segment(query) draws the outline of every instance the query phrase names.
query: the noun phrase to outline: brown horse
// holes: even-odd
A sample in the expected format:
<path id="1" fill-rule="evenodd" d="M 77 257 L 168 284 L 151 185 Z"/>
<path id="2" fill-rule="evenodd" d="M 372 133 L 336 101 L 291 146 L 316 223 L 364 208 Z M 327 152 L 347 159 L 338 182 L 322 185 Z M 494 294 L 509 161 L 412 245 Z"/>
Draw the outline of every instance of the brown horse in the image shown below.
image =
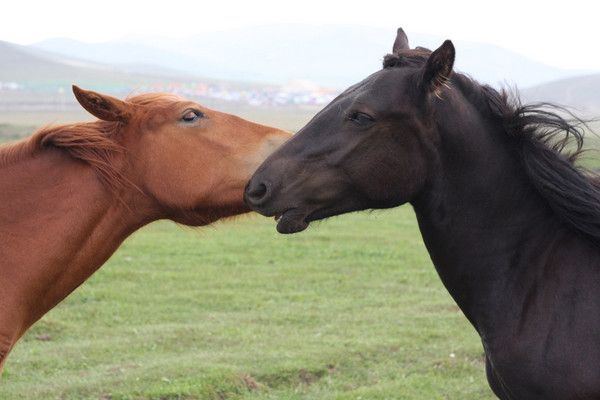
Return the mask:
<path id="1" fill-rule="evenodd" d="M 191 226 L 206 225 L 219 219 L 249 211 L 243 201 L 243 191 L 248 178 L 267 155 L 289 137 L 288 133 L 203 107 L 193 102 L 169 94 L 144 94 L 123 100 L 74 87 L 73 91 L 79 103 L 99 120 L 95 122 L 44 128 L 26 140 L 0 147 L 0 342 L 0 370 L 15 343 L 31 325 L 81 284 L 111 256 L 126 237 L 149 222 L 165 218 Z"/>

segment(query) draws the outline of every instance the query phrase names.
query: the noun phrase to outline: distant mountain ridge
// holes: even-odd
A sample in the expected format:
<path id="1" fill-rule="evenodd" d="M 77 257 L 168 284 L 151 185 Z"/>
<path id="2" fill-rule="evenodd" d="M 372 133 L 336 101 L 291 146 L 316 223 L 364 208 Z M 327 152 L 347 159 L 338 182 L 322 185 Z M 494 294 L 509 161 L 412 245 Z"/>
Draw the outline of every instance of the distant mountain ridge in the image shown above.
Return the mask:
<path id="1" fill-rule="evenodd" d="M 276 86 L 256 82 L 287 82 L 291 77 L 307 79 L 301 86 L 311 88 L 311 82 L 322 84 L 318 79 L 331 83 L 348 81 L 352 83 L 379 69 L 382 55 L 387 52 L 391 41 L 387 30 L 383 36 L 377 29 L 358 30 L 348 27 L 326 27 L 312 30 L 309 36 L 303 29 L 291 29 L 288 36 L 295 32 L 297 36 L 286 41 L 287 36 L 271 42 L 263 54 L 251 54 L 254 40 L 264 42 L 273 31 L 266 29 L 255 32 L 256 37 L 245 37 L 245 30 L 200 35 L 183 40 L 152 38 L 129 38 L 116 45 L 111 42 L 92 45 L 69 40 L 57 39 L 33 46 L 24 46 L 0 41 L 0 103 L 14 107 L 15 101 L 27 108 L 34 102 L 48 104 L 65 99 L 72 101 L 70 94 L 62 95 L 74 83 L 90 88 L 126 96 L 136 90 L 174 90 L 187 95 L 205 96 L 196 92 L 186 92 L 191 85 L 204 84 L 221 86 L 222 93 L 210 94 L 212 99 L 231 98 L 241 95 L 269 92 L 269 96 L 277 96 Z M 483 82 L 489 82 L 496 87 L 500 85 L 492 80 L 503 74 L 512 77 L 508 82 L 531 81 L 529 74 L 533 72 L 541 83 L 527 87 L 523 84 L 518 85 L 524 102 L 547 101 L 567 106 L 585 116 L 600 117 L 600 73 L 583 74 L 579 71 L 565 71 L 517 57 L 502 63 L 507 51 L 489 45 L 457 42 L 457 69 Z M 438 37 L 422 35 L 410 35 L 412 46 L 421 45 L 433 48 L 442 40 Z M 26 93 L 21 94 L 12 88 L 16 83 L 29 85 Z M 154 64 L 167 57 L 171 63 Z M 199 62 L 199 58 L 211 58 L 212 62 Z M 252 99 L 248 104 L 254 104 L 263 100 Z M 506 67 L 507 63 L 517 65 L 512 69 Z M 296 46 L 295 54 L 287 49 Z M 216 75 L 220 80 L 205 77 Z M 315 61 L 311 64 L 305 61 L 311 58 Z M 293 90 L 294 84 L 283 90 Z M 123 62 L 111 60 L 113 56 Z M 334 37 L 337 43 L 330 45 Z M 308 43 L 303 48 L 299 43 Z"/>
<path id="2" fill-rule="evenodd" d="M 71 93 L 70 88 L 72 84 L 122 97 L 141 92 L 171 92 L 199 102 L 207 106 L 221 107 L 226 103 L 238 106 L 268 107 L 275 106 L 313 106 L 326 104 L 337 94 L 334 90 L 322 88 L 312 83 L 298 80 L 282 86 L 219 80 L 201 77 L 144 64 L 130 64 L 112 65 L 61 55 L 32 47 L 27 47 L 0 41 L 0 112 L 33 111 L 61 111 L 79 109 Z"/>
<path id="3" fill-rule="evenodd" d="M 577 113 L 594 118 L 600 118 L 600 73 L 576 77 L 562 79 L 535 86 L 522 91 L 523 97 L 528 101 L 535 101 L 550 102 L 565 106 L 572 109 Z"/>
<path id="4" fill-rule="evenodd" d="M 227 80 L 281 84 L 293 79 L 303 79 L 315 82 L 322 86 L 344 88 L 380 69 L 383 55 L 390 51 L 395 33 L 386 29 L 351 25 L 327 25 L 319 26 L 292 24 L 288 25 L 275 25 L 205 33 L 181 39 L 132 37 L 101 43 L 84 43 L 68 39 L 52 39 L 37 43 L 33 47 L 69 56 L 115 65 L 138 63 L 154 65 L 195 75 Z M 466 73 L 480 81 L 497 86 L 499 82 L 507 82 L 523 88 L 553 80 L 584 74 L 585 71 L 566 70 L 546 65 L 500 47 L 488 44 L 460 41 L 455 41 L 457 52 L 456 69 Z M 447 38 L 408 32 L 413 46 L 418 45 L 434 49 Z"/>
<path id="5" fill-rule="evenodd" d="M 106 86 L 110 87 L 131 85 L 132 83 L 155 82 L 161 81 L 166 76 L 170 76 L 174 79 L 178 79 L 181 74 L 172 72 L 168 75 L 164 69 L 154 67 L 146 69 L 124 65 L 114 66 L 83 59 L 61 55 L 44 50 L 29 46 L 23 46 L 11 43 L 0 41 L 0 82 L 11 82 L 26 83 L 34 87 L 53 87 L 61 85 L 69 86 L 74 83 L 95 86 Z"/>

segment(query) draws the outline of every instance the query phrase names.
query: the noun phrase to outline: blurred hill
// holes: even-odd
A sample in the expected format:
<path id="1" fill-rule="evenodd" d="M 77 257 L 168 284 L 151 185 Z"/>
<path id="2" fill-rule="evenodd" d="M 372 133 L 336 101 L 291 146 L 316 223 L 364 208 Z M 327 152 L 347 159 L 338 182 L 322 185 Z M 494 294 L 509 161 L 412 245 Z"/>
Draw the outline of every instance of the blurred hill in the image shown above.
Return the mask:
<path id="1" fill-rule="evenodd" d="M 0 110 L 39 109 L 58 107 L 62 109 L 75 105 L 69 89 L 74 83 L 83 87 L 121 96 L 139 92 L 171 92 L 212 105 L 223 103 L 236 103 L 253 106 L 292 105 L 323 105 L 330 101 L 337 92 L 332 89 L 322 88 L 309 81 L 295 80 L 283 85 L 279 85 L 219 80 L 171 70 L 165 67 L 149 65 L 143 63 L 113 64 L 104 63 L 66 56 L 29 46 L 23 46 L 0 41 L 0 106 Z"/>
<path id="2" fill-rule="evenodd" d="M 350 26 L 277 25 L 258 28 L 209 33 L 181 39 L 131 37 L 110 42 L 93 44 L 64 39 L 54 39 L 28 46 L 24 46 L 0 41 L 0 126 L 0 133 L 14 130 L 14 126 L 37 126 L 50 122 L 71 122 L 87 117 L 71 95 L 71 84 L 124 97 L 133 93 L 153 91 L 173 92 L 220 110 L 239 114 L 257 121 L 296 130 L 346 86 L 379 69 L 382 56 L 389 51 L 394 33 L 384 29 Z M 515 53 L 491 45 L 457 41 L 457 69 L 494 86 L 518 84 L 524 101 L 550 101 L 571 107 L 587 116 L 600 116 L 600 74 L 563 70 L 535 62 Z M 444 38 L 427 35 L 410 34 L 411 44 L 435 48 Z"/>
<path id="3" fill-rule="evenodd" d="M 174 39 L 164 38 L 132 37 L 101 43 L 84 43 L 68 39 L 53 39 L 34 44 L 32 47 L 112 65 L 128 65 L 139 63 L 158 66 L 195 75 L 228 80 L 282 84 L 292 79 L 310 80 L 322 86 L 341 88 L 349 86 L 380 68 L 383 56 L 390 51 L 395 33 L 387 29 L 367 27 L 356 25 L 329 25 L 319 26 L 296 24 L 285 24 L 205 33 L 191 37 Z M 563 70 L 531 60 L 524 56 L 494 45 L 461 41 L 454 41 L 457 51 L 457 69 L 466 72 L 480 81 L 495 85 L 504 81 L 523 87 L 530 86 L 553 80 L 582 74 L 586 71 Z M 446 37 L 409 33 L 412 47 L 418 45 L 434 49 L 440 45 Z"/>
<path id="4" fill-rule="evenodd" d="M 593 74 L 584 76 L 562 79 L 535 86 L 522 91 L 523 97 L 528 101 L 543 101 L 555 103 L 572 108 L 575 112 L 592 117 L 600 118 L 600 74 Z"/>
<path id="5" fill-rule="evenodd" d="M 179 78 L 174 72 L 169 74 L 162 70 L 162 76 L 157 74 L 158 68 L 154 71 L 135 70 L 124 65 L 113 66 L 79 58 L 65 56 L 28 46 L 23 46 L 6 42 L 0 40 L 0 82 L 16 82 L 31 88 L 43 89 L 45 87 L 55 87 L 59 85 L 69 85 L 77 81 L 83 85 L 104 86 L 114 86 L 163 81 L 166 75 L 171 79 L 184 80 L 188 74 L 179 74 L 184 76 Z"/>
<path id="6" fill-rule="evenodd" d="M 122 98 L 132 94 L 144 92 L 171 92 L 199 102 L 205 106 L 240 115 L 248 119 L 294 131 L 300 128 L 321 107 L 332 99 L 337 92 L 305 81 L 296 81 L 283 85 L 272 85 L 211 79 L 144 64 L 110 65 L 58 54 L 35 48 L 0 41 L 0 142 L 17 138 L 30 133 L 41 125 L 89 120 L 91 116 L 85 112 L 75 100 L 71 90 L 72 84 L 114 95 Z"/>

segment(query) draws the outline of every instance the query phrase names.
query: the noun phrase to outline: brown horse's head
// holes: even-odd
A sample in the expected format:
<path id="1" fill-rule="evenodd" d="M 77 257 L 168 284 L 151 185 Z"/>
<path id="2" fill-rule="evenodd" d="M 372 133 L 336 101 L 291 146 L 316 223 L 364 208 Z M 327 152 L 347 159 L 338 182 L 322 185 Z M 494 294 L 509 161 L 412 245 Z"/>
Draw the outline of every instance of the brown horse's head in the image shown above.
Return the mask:
<path id="1" fill-rule="evenodd" d="M 243 198 L 243 190 L 248 179 L 258 166 L 269 154 L 289 137 L 289 133 L 273 128 L 250 122 L 238 117 L 209 109 L 198 104 L 170 94 L 142 94 L 123 101 L 107 95 L 81 89 L 74 86 L 73 90 L 78 101 L 87 111 L 101 120 L 96 123 L 123 149 L 120 161 L 100 170 L 106 180 L 119 178 L 144 196 L 139 206 L 155 208 L 162 218 L 167 218 L 189 225 L 204 225 L 219 218 L 247 211 Z M 116 169 L 111 179 L 110 168 Z"/>
<path id="2" fill-rule="evenodd" d="M 449 40 L 434 52 L 422 48 L 410 49 L 405 33 L 400 29 L 393 47 L 393 54 L 386 56 L 383 69 L 343 92 L 320 112 L 288 142 L 269 157 L 258 170 L 248 184 L 245 197 L 251 208 L 265 215 L 280 217 L 277 228 L 280 233 L 293 233 L 305 229 L 311 221 L 356 210 L 393 207 L 412 200 L 424 187 L 431 173 L 430 162 L 433 156 L 430 150 L 435 148 L 436 134 L 432 121 L 433 104 L 444 89 L 452 71 L 455 51 Z"/>

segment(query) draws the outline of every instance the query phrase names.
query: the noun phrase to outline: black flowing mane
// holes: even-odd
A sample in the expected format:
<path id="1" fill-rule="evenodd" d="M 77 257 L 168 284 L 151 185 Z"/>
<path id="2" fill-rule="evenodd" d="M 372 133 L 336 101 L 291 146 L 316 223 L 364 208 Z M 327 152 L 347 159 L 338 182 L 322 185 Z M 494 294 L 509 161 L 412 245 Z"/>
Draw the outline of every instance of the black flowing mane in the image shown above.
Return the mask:
<path id="1" fill-rule="evenodd" d="M 528 179 L 553 211 L 567 226 L 584 235 L 596 243 L 600 244 L 600 176 L 574 164 L 583 152 L 586 122 L 563 107 L 549 103 L 522 104 L 517 93 L 511 94 L 505 89 L 499 91 L 487 85 L 481 85 L 465 75 L 453 72 L 447 81 L 450 85 L 459 89 L 465 98 L 483 113 L 502 125 L 507 135 L 512 139 Z M 418 48 L 409 54 L 389 54 L 384 57 L 383 68 L 422 66 L 430 53 L 427 49 Z"/>
<path id="2" fill-rule="evenodd" d="M 600 185 L 598 174 L 592 173 L 575 163 L 584 150 L 586 122 L 563 107 L 550 103 L 536 103 L 523 105 L 517 93 L 511 94 L 506 90 L 499 91 L 487 85 L 482 86 L 462 74 L 453 74 L 451 82 L 463 90 L 470 88 L 479 92 L 480 101 L 474 105 L 484 105 L 490 116 L 503 126 L 506 133 L 512 140 L 528 179 L 553 211 L 566 225 L 589 238 L 600 245 Z"/>

